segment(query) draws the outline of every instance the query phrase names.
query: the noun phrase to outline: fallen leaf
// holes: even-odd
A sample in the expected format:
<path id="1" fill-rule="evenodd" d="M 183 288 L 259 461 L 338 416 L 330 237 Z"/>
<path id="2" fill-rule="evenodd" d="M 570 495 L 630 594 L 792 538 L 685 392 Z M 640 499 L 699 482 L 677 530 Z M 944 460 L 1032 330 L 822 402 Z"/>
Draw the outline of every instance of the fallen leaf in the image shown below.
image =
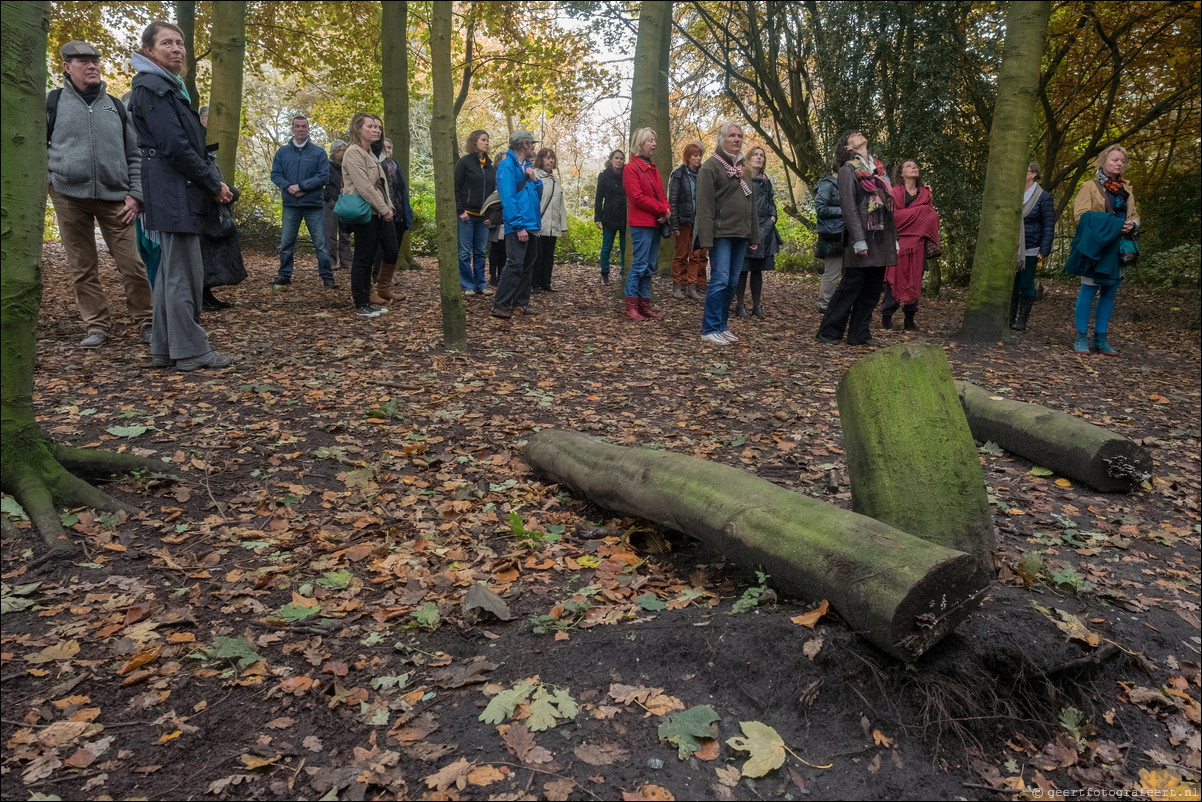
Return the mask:
<path id="1" fill-rule="evenodd" d="M 595 745 L 586 743 L 576 747 L 573 751 L 577 758 L 590 765 L 598 766 L 609 765 L 627 760 L 629 751 L 613 743 L 604 743 Z"/>
<path id="2" fill-rule="evenodd" d="M 550 762 L 553 757 L 551 752 L 537 744 L 534 736 L 524 724 L 520 723 L 509 725 L 499 725 L 497 729 L 506 745 L 523 763 L 538 764 Z"/>
<path id="3" fill-rule="evenodd" d="M 549 802 L 566 802 L 570 799 L 571 793 L 576 789 L 576 784 L 571 778 L 564 778 L 545 783 L 543 787 L 546 798 Z"/>
<path id="4" fill-rule="evenodd" d="M 302 740 L 302 744 L 305 748 L 315 753 L 320 753 L 323 749 L 322 743 L 318 737 L 313 735 L 311 735 Z"/>
<path id="5" fill-rule="evenodd" d="M 497 594 L 482 583 L 477 582 L 470 586 L 465 594 L 462 606 L 463 611 L 467 612 L 473 609 L 479 609 L 486 610 L 500 620 L 505 621 L 511 620 L 513 616 L 506 602 Z"/>
<path id="6" fill-rule="evenodd" d="M 755 778 L 761 777 L 784 764 L 785 756 L 785 743 L 775 729 L 759 721 L 739 722 L 744 735 L 731 737 L 726 743 L 735 750 L 748 752 L 751 756 L 741 770 L 743 776 Z"/>
<path id="7" fill-rule="evenodd" d="M 437 772 L 424 778 L 428 788 L 440 791 L 445 791 L 453 785 L 460 790 L 466 787 L 469 774 L 475 765 L 464 758 L 460 759 L 444 767 Z"/>
<path id="8" fill-rule="evenodd" d="M 79 641 L 69 640 L 64 642 L 53 645 L 42 650 L 25 656 L 25 662 L 37 664 L 70 659 L 80 652 Z"/>
<path id="9" fill-rule="evenodd" d="M 873 729 L 872 733 L 874 744 L 877 746 L 881 746 L 887 748 L 892 746 L 894 742 L 894 739 L 887 737 L 877 729 Z"/>
<path id="10" fill-rule="evenodd" d="M 657 785 L 648 785 L 641 786 L 636 792 L 623 792 L 622 799 L 626 802 L 674 802 L 675 798 L 667 789 Z"/>
<path id="11" fill-rule="evenodd" d="M 733 766 L 717 767 L 716 773 L 721 784 L 732 788 L 737 786 L 741 779 L 742 775 L 737 766 Z"/>
<path id="12" fill-rule="evenodd" d="M 803 655 L 812 661 L 819 652 L 823 645 L 823 638 L 818 637 L 809 639 L 802 647 Z"/>
<path id="13" fill-rule="evenodd" d="M 827 600 L 823 600 L 815 609 L 797 616 L 791 617 L 790 622 L 807 627 L 812 629 L 820 618 L 828 612 L 829 604 Z"/>
<path id="14" fill-rule="evenodd" d="M 485 765 L 474 768 L 468 773 L 467 780 L 470 784 L 478 786 L 486 786 L 494 782 L 502 780 L 506 777 L 506 773 L 491 765 Z"/>

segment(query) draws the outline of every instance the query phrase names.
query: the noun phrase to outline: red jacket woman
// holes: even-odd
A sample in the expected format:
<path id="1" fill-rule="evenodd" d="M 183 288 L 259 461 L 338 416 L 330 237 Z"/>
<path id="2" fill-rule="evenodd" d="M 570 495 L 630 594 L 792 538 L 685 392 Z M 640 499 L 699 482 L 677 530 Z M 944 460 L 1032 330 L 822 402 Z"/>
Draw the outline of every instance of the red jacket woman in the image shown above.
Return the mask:
<path id="1" fill-rule="evenodd" d="M 624 167 L 623 176 L 623 184 L 628 200 L 628 222 L 631 227 L 656 227 L 658 219 L 670 215 L 670 208 L 664 191 L 662 178 L 654 162 L 634 155 Z"/>

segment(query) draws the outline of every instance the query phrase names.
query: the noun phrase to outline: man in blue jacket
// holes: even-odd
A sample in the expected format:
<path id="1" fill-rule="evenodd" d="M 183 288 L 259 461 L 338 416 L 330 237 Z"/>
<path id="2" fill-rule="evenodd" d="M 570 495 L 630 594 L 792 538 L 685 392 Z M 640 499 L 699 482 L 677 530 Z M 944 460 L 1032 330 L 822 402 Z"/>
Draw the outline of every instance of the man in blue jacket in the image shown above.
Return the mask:
<path id="1" fill-rule="evenodd" d="M 329 179 L 329 161 L 324 149 L 309 140 L 309 123 L 304 116 L 296 116 L 292 122 L 292 140 L 278 150 L 273 160 L 271 179 L 283 192 L 282 226 L 280 247 L 280 269 L 273 285 L 289 285 L 292 279 L 295 246 L 301 220 L 304 221 L 317 256 L 319 274 L 327 288 L 336 289 L 330 258 L 327 249 L 324 222 L 324 187 Z"/>
<path id="2" fill-rule="evenodd" d="M 511 134 L 509 140 L 510 148 L 507 156 L 497 168 L 496 177 L 497 191 L 501 202 L 505 229 L 506 261 L 496 292 L 492 315 L 501 318 L 510 319 L 516 309 L 530 316 L 536 314 L 529 306 L 533 267 L 538 256 L 539 232 L 541 225 L 540 203 L 542 183 L 535 173 L 531 159 L 534 154 L 536 141 L 529 131 L 518 129 Z"/>

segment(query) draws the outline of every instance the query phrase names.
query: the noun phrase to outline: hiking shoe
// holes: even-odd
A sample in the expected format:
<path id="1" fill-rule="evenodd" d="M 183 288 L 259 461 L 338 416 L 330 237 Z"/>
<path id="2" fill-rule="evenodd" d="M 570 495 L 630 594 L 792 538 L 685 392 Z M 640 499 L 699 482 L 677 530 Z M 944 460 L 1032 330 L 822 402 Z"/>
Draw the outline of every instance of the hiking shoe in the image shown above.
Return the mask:
<path id="1" fill-rule="evenodd" d="M 512 310 L 498 307 L 494 307 L 491 311 L 491 315 L 498 318 L 507 319 L 511 319 L 513 314 Z"/>
<path id="2" fill-rule="evenodd" d="M 229 366 L 231 362 L 230 357 L 212 350 L 207 353 L 197 357 L 187 359 L 177 360 L 175 364 L 176 369 L 181 371 L 188 372 L 205 368 L 224 368 Z"/>
<path id="3" fill-rule="evenodd" d="M 105 332 L 99 331 L 90 331 L 80 343 L 81 347 L 91 349 L 102 347 L 107 342 L 108 336 Z M 150 340 L 146 338 L 147 343 Z"/>
<path id="4" fill-rule="evenodd" d="M 338 285 L 336 283 L 333 279 L 329 279 L 324 281 L 324 288 L 334 290 L 338 289 Z"/>
<path id="5" fill-rule="evenodd" d="M 175 367 L 177 361 L 165 355 L 152 354 L 152 367 L 159 368 Z"/>
<path id="6" fill-rule="evenodd" d="M 153 330 L 151 324 L 144 324 L 139 329 L 139 335 L 141 340 L 145 343 L 150 344 Z"/>
<path id="7" fill-rule="evenodd" d="M 519 312 L 526 316 L 535 316 L 539 314 L 538 311 L 533 309 L 528 306 L 523 307 L 519 306 L 514 308 L 514 312 Z"/>
<path id="8" fill-rule="evenodd" d="M 271 283 L 272 286 L 286 286 L 291 284 L 291 278 L 286 278 L 277 276 Z"/>
<path id="9" fill-rule="evenodd" d="M 379 308 L 369 304 L 368 305 L 357 307 L 355 310 L 355 315 L 360 317 L 373 318 L 377 317 L 383 314 L 380 308 Z"/>
<path id="10" fill-rule="evenodd" d="M 719 332 L 713 332 L 702 336 L 701 341 L 705 343 L 722 346 L 730 345 L 730 342 Z"/>

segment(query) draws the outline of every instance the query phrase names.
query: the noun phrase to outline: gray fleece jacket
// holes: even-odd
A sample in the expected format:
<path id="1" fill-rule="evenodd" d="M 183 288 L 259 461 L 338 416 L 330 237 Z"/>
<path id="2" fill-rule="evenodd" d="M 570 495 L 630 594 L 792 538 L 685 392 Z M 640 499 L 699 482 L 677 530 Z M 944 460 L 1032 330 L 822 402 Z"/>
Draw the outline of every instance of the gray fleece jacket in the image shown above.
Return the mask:
<path id="1" fill-rule="evenodd" d="M 108 96 L 104 82 L 100 86 L 100 94 L 90 106 L 85 102 L 69 79 L 65 79 L 57 109 L 54 129 L 48 150 L 48 169 L 50 182 L 59 194 L 69 197 L 123 202 L 127 194 L 141 201 L 143 196 L 141 181 L 141 157 L 132 123 L 123 127 L 113 99 Z"/>

